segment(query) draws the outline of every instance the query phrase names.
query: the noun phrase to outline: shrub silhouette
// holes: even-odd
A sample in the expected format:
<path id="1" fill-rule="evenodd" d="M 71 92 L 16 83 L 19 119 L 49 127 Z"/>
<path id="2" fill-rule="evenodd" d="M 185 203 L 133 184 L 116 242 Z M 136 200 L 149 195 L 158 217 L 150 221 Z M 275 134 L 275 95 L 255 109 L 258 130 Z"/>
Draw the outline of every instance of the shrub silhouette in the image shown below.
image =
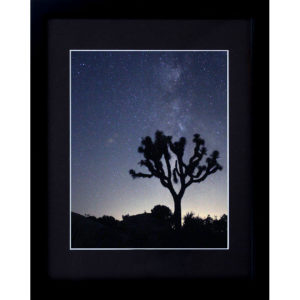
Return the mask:
<path id="1" fill-rule="evenodd" d="M 174 201 L 174 219 L 175 229 L 178 230 L 181 228 L 181 202 L 186 189 L 193 183 L 201 183 L 210 175 L 222 169 L 221 165 L 216 161 L 219 157 L 219 151 L 213 151 L 211 155 L 206 158 L 205 164 L 200 164 L 202 160 L 207 154 L 207 150 L 205 146 L 205 141 L 201 138 L 199 134 L 195 134 L 193 139 L 194 147 L 194 153 L 186 164 L 183 159 L 186 142 L 186 138 L 182 137 L 176 142 L 172 142 L 172 136 L 167 136 L 161 131 L 156 131 L 154 141 L 148 136 L 142 139 L 141 145 L 138 149 L 139 153 L 143 154 L 144 159 L 139 162 L 140 166 L 148 168 L 148 173 L 137 172 L 132 169 L 129 172 L 133 178 L 150 178 L 157 177 L 163 187 L 167 188 L 170 192 Z M 175 164 L 171 165 L 171 152 L 175 157 Z M 179 184 L 180 186 L 177 193 L 174 185 Z"/>
<path id="2" fill-rule="evenodd" d="M 183 230 L 184 242 L 186 246 L 190 247 L 208 247 L 215 248 L 219 247 L 226 248 L 227 244 L 227 216 L 224 214 L 220 219 L 214 218 L 214 219 L 209 215 L 205 218 L 196 217 L 193 213 L 187 213 L 184 218 Z"/>
<path id="3" fill-rule="evenodd" d="M 119 221 L 115 219 L 115 218 L 111 216 L 103 215 L 103 216 L 98 218 L 97 220 L 100 224 L 108 226 L 116 226 L 118 225 Z"/>
<path id="4" fill-rule="evenodd" d="M 127 220 L 130 216 L 129 214 L 125 214 L 127 215 L 122 215 L 122 219 L 123 221 Z"/>
<path id="5" fill-rule="evenodd" d="M 99 218 L 87 215 L 84 217 L 77 214 L 72 219 L 72 243 L 78 247 L 98 247 L 109 248 L 113 247 L 118 248 L 174 248 L 178 247 L 183 248 L 226 248 L 227 244 L 227 217 L 225 214 L 220 218 L 213 218 L 209 215 L 204 218 L 195 216 L 193 212 L 187 213 L 184 217 L 183 225 L 181 231 L 175 231 L 172 226 L 172 214 L 169 207 L 161 205 L 157 205 L 151 210 L 151 214 L 146 212 L 135 215 L 124 215 L 122 221 L 117 220 L 111 216 L 103 216 Z M 87 222 L 81 220 L 85 218 Z"/>
<path id="6" fill-rule="evenodd" d="M 157 205 L 151 210 L 151 214 L 156 218 L 162 220 L 170 220 L 172 216 L 172 214 L 171 210 L 167 206 L 161 205 Z"/>

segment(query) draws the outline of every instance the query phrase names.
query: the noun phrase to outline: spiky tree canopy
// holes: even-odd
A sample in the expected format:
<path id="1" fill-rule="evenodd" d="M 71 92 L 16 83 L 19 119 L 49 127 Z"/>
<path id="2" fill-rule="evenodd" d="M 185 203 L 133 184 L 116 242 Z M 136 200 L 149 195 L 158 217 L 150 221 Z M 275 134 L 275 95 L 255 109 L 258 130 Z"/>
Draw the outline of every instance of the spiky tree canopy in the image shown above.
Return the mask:
<path id="1" fill-rule="evenodd" d="M 148 136 L 142 139 L 141 145 L 138 149 L 139 153 L 143 154 L 144 159 L 139 162 L 140 165 L 147 168 L 148 172 L 144 173 L 131 170 L 129 172 L 133 178 L 150 178 L 154 177 L 158 178 L 163 186 L 169 189 L 173 197 L 182 197 L 185 189 L 193 183 L 199 183 L 205 180 L 210 175 L 221 169 L 222 171 L 222 167 L 217 161 L 219 155 L 219 151 L 213 151 L 211 155 L 207 157 L 207 150 L 205 146 L 205 141 L 201 138 L 199 134 L 195 134 L 193 139 L 194 147 L 194 152 L 187 163 L 183 161 L 184 152 L 186 143 L 186 139 L 182 137 L 174 143 L 171 136 L 167 136 L 161 131 L 157 131 L 155 135 L 155 139 L 154 141 Z M 178 192 L 175 191 L 173 184 L 181 184 Z M 175 157 L 175 164 L 171 165 L 171 152 Z M 203 161 L 206 156 L 204 164 Z"/>

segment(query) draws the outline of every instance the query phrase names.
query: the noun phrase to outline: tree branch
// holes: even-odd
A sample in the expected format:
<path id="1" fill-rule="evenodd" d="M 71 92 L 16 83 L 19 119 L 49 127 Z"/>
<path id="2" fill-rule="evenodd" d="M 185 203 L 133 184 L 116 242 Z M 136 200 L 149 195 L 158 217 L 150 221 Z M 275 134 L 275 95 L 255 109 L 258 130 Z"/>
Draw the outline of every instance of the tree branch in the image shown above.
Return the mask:
<path id="1" fill-rule="evenodd" d="M 133 170 L 131 169 L 129 172 L 131 176 L 135 179 L 136 178 L 150 178 L 154 176 L 153 174 L 149 174 L 141 173 L 142 172 L 137 173 Z"/>
<path id="2" fill-rule="evenodd" d="M 180 138 L 179 141 L 172 143 L 172 137 L 164 135 L 162 131 L 156 131 L 154 143 L 149 135 L 142 139 L 141 145 L 138 149 L 138 153 L 143 153 L 145 159 L 140 161 L 140 165 L 144 166 L 148 169 L 149 173 L 138 173 L 133 170 L 129 172 L 133 178 L 148 178 L 157 177 L 164 187 L 168 188 L 174 198 L 178 197 L 181 199 L 187 187 L 193 183 L 199 183 L 205 180 L 209 176 L 222 168 L 217 161 L 219 155 L 218 151 L 214 151 L 206 160 L 206 165 L 200 165 L 200 163 L 207 152 L 205 145 L 205 141 L 201 138 L 199 134 L 195 134 L 193 141 L 195 145 L 193 154 L 190 158 L 188 164 L 185 164 L 183 160 L 185 146 L 186 142 L 185 138 Z M 175 166 L 171 166 L 170 160 L 171 156 L 169 150 L 176 155 Z M 179 179 L 181 185 L 178 194 L 175 190 L 173 184 L 178 183 Z M 165 169 L 162 160 L 164 158 L 166 167 Z M 187 181 L 187 176 L 190 179 Z"/>

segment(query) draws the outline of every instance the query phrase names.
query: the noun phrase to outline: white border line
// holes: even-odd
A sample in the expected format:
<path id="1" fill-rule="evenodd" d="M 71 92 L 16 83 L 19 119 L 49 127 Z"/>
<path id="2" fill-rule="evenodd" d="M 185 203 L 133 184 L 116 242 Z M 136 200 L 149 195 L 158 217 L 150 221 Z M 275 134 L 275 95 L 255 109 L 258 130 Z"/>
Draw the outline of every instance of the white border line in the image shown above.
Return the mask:
<path id="1" fill-rule="evenodd" d="M 89 250 L 113 250 L 117 251 L 132 250 L 219 250 L 229 250 L 229 236 L 229 218 L 230 214 L 229 207 L 229 50 L 148 50 L 144 49 L 138 50 L 119 50 L 113 49 L 99 50 L 95 50 L 70 49 L 69 52 L 69 95 L 69 120 L 70 124 L 69 139 L 69 159 L 70 181 L 69 190 L 70 198 L 69 221 L 70 219 L 69 228 L 69 250 Z M 227 248 L 71 248 L 71 221 L 72 199 L 72 188 L 71 190 L 72 182 L 72 163 L 71 151 L 72 147 L 71 140 L 72 125 L 71 98 L 72 97 L 71 92 L 72 88 L 71 83 L 71 73 L 72 75 L 71 67 L 72 63 L 71 56 L 72 52 L 226 52 L 227 54 L 227 211 Z"/>
<path id="2" fill-rule="evenodd" d="M 71 142 L 72 122 L 72 113 L 71 106 L 72 90 L 71 79 L 72 71 L 71 67 L 72 69 L 71 50 L 69 53 L 69 101 L 69 149 L 69 181 L 70 179 L 69 186 L 69 191 L 70 197 L 69 202 L 70 200 L 69 217 L 70 221 L 69 228 L 69 244 L 70 250 L 72 250 L 71 241 L 71 226 L 72 222 L 71 218 L 72 204 L 72 146 Z"/>
<path id="3" fill-rule="evenodd" d="M 87 49 L 70 49 L 69 52 L 225 52 L 229 53 L 229 50 L 188 50 L 153 50 L 141 49 L 137 50 L 121 49 L 118 50 L 114 49 L 99 50 L 95 49 L 85 50 Z"/>
<path id="4" fill-rule="evenodd" d="M 229 193 L 229 50 L 227 50 L 227 212 L 227 249 L 231 248 L 229 246 L 230 239 L 229 241 L 229 222 L 230 224 L 229 217 Z"/>

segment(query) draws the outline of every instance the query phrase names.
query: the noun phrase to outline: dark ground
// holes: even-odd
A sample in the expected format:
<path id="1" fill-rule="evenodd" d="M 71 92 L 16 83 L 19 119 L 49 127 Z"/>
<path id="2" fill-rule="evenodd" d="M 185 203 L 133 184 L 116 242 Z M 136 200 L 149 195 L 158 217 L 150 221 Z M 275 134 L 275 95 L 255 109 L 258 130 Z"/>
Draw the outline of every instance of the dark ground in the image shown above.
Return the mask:
<path id="1" fill-rule="evenodd" d="M 220 219 L 213 219 L 209 216 L 204 219 L 195 216 L 191 213 L 185 216 L 182 228 L 180 232 L 176 232 L 172 223 L 172 215 L 170 210 L 164 206 L 156 206 L 151 213 L 145 213 L 132 216 L 127 215 L 123 216 L 123 220 L 119 221 L 110 216 L 105 216 L 98 218 L 91 216 L 85 216 L 72 212 L 72 248 L 227 248 L 227 216 L 223 215 Z"/>

